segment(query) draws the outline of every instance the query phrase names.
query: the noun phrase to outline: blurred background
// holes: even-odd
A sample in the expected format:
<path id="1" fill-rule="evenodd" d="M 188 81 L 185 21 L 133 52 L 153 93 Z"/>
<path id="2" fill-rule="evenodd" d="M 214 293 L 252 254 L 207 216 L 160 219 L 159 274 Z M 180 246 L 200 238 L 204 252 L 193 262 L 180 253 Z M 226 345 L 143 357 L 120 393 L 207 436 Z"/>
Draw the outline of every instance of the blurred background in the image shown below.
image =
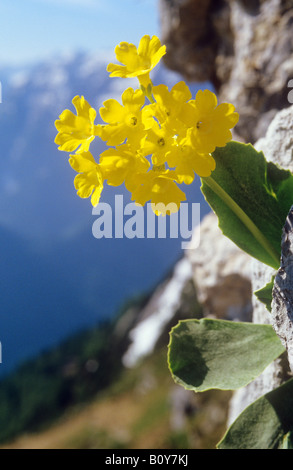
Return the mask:
<path id="1" fill-rule="evenodd" d="M 71 101 L 76 94 L 83 95 L 97 110 L 105 99 L 112 97 L 119 99 L 123 90 L 130 86 L 137 87 L 136 80 L 109 79 L 106 67 L 111 60 L 115 60 L 114 48 L 121 40 L 137 44 L 143 34 L 160 35 L 159 14 L 156 0 L 119 2 L 115 1 L 31 1 L 25 4 L 21 2 L 2 2 L 0 9 L 2 25 L 1 34 L 0 78 L 2 85 L 2 101 L 0 109 L 2 144 L 0 199 L 1 249 L 2 253 L 1 274 L 2 314 L 0 320 L 0 334 L 2 345 L 2 360 L 0 375 L 8 371 L 20 361 L 63 338 L 70 333 L 104 318 L 108 319 L 125 300 L 144 293 L 154 286 L 169 270 L 182 252 L 180 239 L 95 239 L 92 234 L 93 216 L 90 201 L 78 199 L 73 185 L 74 173 L 68 163 L 68 153 L 58 151 L 54 139 L 57 132 L 53 123 L 65 108 L 73 109 Z M 180 79 L 179 74 L 168 71 L 163 65 L 153 74 L 154 83 L 174 84 Z M 124 194 L 124 204 L 130 202 L 130 195 L 120 187 L 115 189 L 105 187 L 101 201 L 113 203 L 115 194 Z M 200 193 L 195 184 L 189 192 L 192 196 Z M 102 141 L 95 146 L 98 155 L 104 148 Z"/>
<path id="2" fill-rule="evenodd" d="M 54 416 L 58 416 L 71 405 L 91 398 L 115 377 L 121 351 L 115 345 L 106 353 L 112 333 L 112 324 L 130 305 L 143 303 L 158 283 L 167 276 L 177 260 L 182 256 L 181 239 L 95 239 L 92 234 L 93 215 L 90 200 L 78 199 L 73 185 L 74 173 L 68 163 L 68 153 L 58 151 L 54 141 L 56 131 L 54 122 L 65 108 L 72 109 L 71 99 L 76 95 L 83 95 L 97 110 L 108 97 L 120 99 L 122 91 L 129 86 L 137 87 L 136 80 L 109 79 L 106 67 L 109 62 L 115 61 L 114 48 L 121 40 L 137 44 L 144 34 L 161 36 L 158 0 L 122 1 L 37 0 L 4 2 L 0 6 L 1 29 L 0 78 L 2 89 L 2 101 L 0 105 L 1 159 L 0 188 L 1 292 L 0 339 L 1 343 L 0 386 L 0 436 L 4 441 L 28 430 L 36 430 Z M 162 62 L 152 75 L 154 84 L 164 83 L 171 86 L 182 79 L 179 73 L 168 70 Z M 129 193 L 122 188 L 105 187 L 101 201 L 113 204 L 115 194 L 123 194 L 125 205 L 130 201 Z M 111 378 L 100 367 L 98 377 L 96 373 L 102 349 L 107 356 L 114 354 L 106 368 Z M 190 198 L 196 202 L 202 201 L 198 183 L 187 189 Z M 91 440 L 91 445 L 107 445 L 107 439 L 102 442 Z M 190 83 L 193 95 L 200 86 L 195 83 Z M 97 143 L 97 155 L 104 149 L 103 143 Z M 166 359 L 161 364 L 168 378 Z M 64 341 L 71 344 L 58 350 Z M 202 207 L 201 216 L 209 210 Z M 90 377 L 89 384 L 83 374 Z"/>

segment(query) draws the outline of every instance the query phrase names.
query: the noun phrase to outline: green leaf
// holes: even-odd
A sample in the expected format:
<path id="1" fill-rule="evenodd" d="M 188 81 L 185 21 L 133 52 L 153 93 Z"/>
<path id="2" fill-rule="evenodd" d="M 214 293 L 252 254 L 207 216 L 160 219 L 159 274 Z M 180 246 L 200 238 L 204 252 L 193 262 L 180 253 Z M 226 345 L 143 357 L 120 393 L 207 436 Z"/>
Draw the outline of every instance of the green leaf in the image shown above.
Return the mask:
<path id="1" fill-rule="evenodd" d="M 231 142 L 222 148 L 217 148 L 213 155 L 216 161 L 216 168 L 210 177 L 202 178 L 202 191 L 207 201 L 219 218 L 219 226 L 224 234 L 243 250 L 262 262 L 278 270 L 280 262 L 282 229 L 293 200 L 293 176 L 289 170 L 285 170 L 273 164 L 266 161 L 262 152 L 257 152 L 252 145 L 235 142 Z"/>
<path id="2" fill-rule="evenodd" d="M 254 402 L 243 411 L 230 427 L 225 435 L 217 446 L 220 449 L 279 449 L 292 448 L 293 410 L 293 379 L 290 379 L 281 386 L 270 392 L 264 395 Z"/>
<path id="3" fill-rule="evenodd" d="M 265 304 L 266 307 L 269 312 L 271 312 L 272 295 L 272 291 L 274 284 L 275 275 L 274 275 L 269 283 L 268 283 L 262 288 L 254 292 L 254 293 L 258 299 L 260 301 Z"/>
<path id="4" fill-rule="evenodd" d="M 187 389 L 199 392 L 211 389 L 233 390 L 244 386 L 253 380 L 275 359 L 285 350 L 280 340 L 270 325 L 262 325 L 204 318 L 200 320 L 187 320 L 181 321 L 171 330 L 168 351 L 168 357 L 169 367 L 175 382 Z"/>

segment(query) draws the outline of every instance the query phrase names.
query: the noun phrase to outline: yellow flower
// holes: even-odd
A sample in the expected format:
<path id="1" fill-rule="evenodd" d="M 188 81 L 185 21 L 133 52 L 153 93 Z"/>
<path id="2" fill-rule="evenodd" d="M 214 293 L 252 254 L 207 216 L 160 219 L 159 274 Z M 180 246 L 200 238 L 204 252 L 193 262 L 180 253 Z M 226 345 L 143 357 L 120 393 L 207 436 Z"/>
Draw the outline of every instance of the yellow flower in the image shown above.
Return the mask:
<path id="1" fill-rule="evenodd" d="M 82 198 L 87 198 L 91 196 L 91 202 L 94 207 L 99 203 L 99 201 L 103 187 L 103 177 L 102 172 L 91 153 L 88 151 L 79 154 L 71 155 L 69 161 L 70 164 L 73 169 L 78 172 L 74 180 L 74 186 L 77 191 L 77 195 Z"/>
<path id="2" fill-rule="evenodd" d="M 212 154 L 216 147 L 223 147 L 232 137 L 231 130 L 238 121 L 239 117 L 232 104 L 224 103 L 218 105 L 216 96 L 208 90 L 200 90 L 193 100 L 190 90 L 183 80 L 170 89 L 164 84 L 153 86 L 149 74 L 166 52 L 166 46 L 162 46 L 158 37 L 146 35 L 141 38 L 138 48 L 132 43 L 122 42 L 115 48 L 116 57 L 120 64 L 109 64 L 107 70 L 111 77 L 137 77 L 140 83 L 140 89 L 127 88 L 122 95 L 122 104 L 114 99 L 106 100 L 100 110 L 100 115 L 105 124 L 95 125 L 96 112 L 82 96 L 75 96 L 72 102 L 76 110 L 76 115 L 66 108 L 55 123 L 58 133 L 55 139 L 58 149 L 76 153 L 70 156 L 69 163 L 78 174 L 75 178 L 74 183 L 78 195 L 83 198 L 90 197 L 94 206 L 98 204 L 105 180 L 111 186 L 118 186 L 124 183 L 137 204 L 143 205 L 150 200 L 154 211 L 159 216 L 177 212 L 182 201 L 186 200 L 186 196 L 177 184 L 191 184 L 196 174 L 200 177 L 208 177 L 215 168 L 216 164 Z M 95 136 L 99 136 L 110 147 L 102 153 L 98 164 L 89 151 L 89 147 Z M 149 98 L 150 104 L 145 106 L 145 97 Z"/>
<path id="3" fill-rule="evenodd" d="M 99 136 L 99 126 L 94 126 L 94 121 L 96 117 L 96 112 L 83 97 L 75 96 L 72 101 L 73 104 L 76 110 L 77 115 L 73 114 L 70 110 L 67 109 L 62 112 L 58 120 L 55 121 L 55 125 L 58 131 L 59 131 L 55 139 L 55 143 L 60 146 L 57 149 L 70 152 L 76 150 L 79 146 L 78 153 L 88 151 L 90 144 L 97 134 Z"/>
<path id="4" fill-rule="evenodd" d="M 196 96 L 195 100 L 190 100 L 182 109 L 181 117 L 184 121 L 188 128 L 192 128 L 192 132 L 190 133 L 190 137 L 192 144 L 200 154 L 208 154 L 213 152 L 216 147 L 224 147 L 227 142 L 231 140 L 232 136 L 230 129 L 234 127 L 238 122 L 239 116 L 232 104 L 224 103 L 217 105 L 217 99 L 214 93 L 208 90 L 199 90 Z"/>
<path id="5" fill-rule="evenodd" d="M 99 165 L 108 184 L 114 186 L 118 186 L 124 183 L 126 187 L 130 192 L 137 183 L 137 175 L 139 175 L 147 172 L 150 166 L 150 162 L 128 144 L 123 144 L 123 145 L 113 148 L 108 149 L 101 154 L 100 157 Z"/>
<path id="6" fill-rule="evenodd" d="M 166 46 L 161 46 L 161 43 L 158 37 L 154 36 L 151 39 L 149 35 L 146 35 L 141 38 L 138 48 L 133 44 L 125 42 L 121 42 L 115 49 L 116 58 L 122 65 L 118 65 L 110 63 L 107 68 L 107 71 L 110 72 L 110 77 L 121 77 L 125 78 L 138 77 L 141 84 L 146 88 L 149 82 L 149 72 L 155 67 L 166 52 Z"/>
<path id="7" fill-rule="evenodd" d="M 109 99 L 103 103 L 104 107 L 100 108 L 100 114 L 102 119 L 109 124 L 101 127 L 101 131 L 100 135 L 103 140 L 107 141 L 107 144 L 116 146 L 123 143 L 127 138 L 129 143 L 138 145 L 140 141 L 144 136 L 144 126 L 142 122 L 141 109 L 145 101 L 145 97 L 141 90 L 134 91 L 132 88 L 129 88 L 122 93 L 122 105 L 114 99 Z"/>
<path id="8" fill-rule="evenodd" d="M 149 172 L 142 175 L 140 175 L 138 183 L 136 187 L 132 192 L 132 199 L 138 204 L 143 206 L 147 201 L 151 201 L 151 206 L 156 215 L 163 215 L 161 216 L 169 215 L 178 211 L 182 201 L 186 200 L 186 195 L 177 185 L 175 181 L 177 177 L 175 172 L 171 170 L 165 170 L 164 168 L 154 166 Z"/>
<path id="9" fill-rule="evenodd" d="M 163 85 L 154 86 L 152 89 L 152 93 L 156 102 L 153 104 L 149 105 L 144 108 L 144 115 L 151 115 L 157 119 L 162 124 L 164 124 L 174 131 L 177 135 L 183 124 L 180 116 L 185 103 L 191 99 L 191 92 L 183 80 L 174 85 L 173 88 L 169 91 L 167 86 Z"/>
<path id="10" fill-rule="evenodd" d="M 193 131 L 191 127 L 187 132 L 185 137 L 177 139 L 177 146 L 174 146 L 166 155 L 166 161 L 171 168 L 175 168 L 179 183 L 191 184 L 194 179 L 194 173 L 201 177 L 205 177 L 210 176 L 211 172 L 215 169 L 216 165 L 214 158 L 209 154 L 201 154 L 192 144 L 190 136 Z"/>
<path id="11" fill-rule="evenodd" d="M 147 131 L 146 138 L 144 142 L 143 141 L 142 151 L 144 155 L 152 155 L 152 163 L 155 165 L 163 165 L 166 161 L 166 153 L 171 151 L 172 147 L 177 144 L 174 138 L 174 133 L 164 126 L 160 127 L 158 123 L 154 123 L 153 127 Z"/>

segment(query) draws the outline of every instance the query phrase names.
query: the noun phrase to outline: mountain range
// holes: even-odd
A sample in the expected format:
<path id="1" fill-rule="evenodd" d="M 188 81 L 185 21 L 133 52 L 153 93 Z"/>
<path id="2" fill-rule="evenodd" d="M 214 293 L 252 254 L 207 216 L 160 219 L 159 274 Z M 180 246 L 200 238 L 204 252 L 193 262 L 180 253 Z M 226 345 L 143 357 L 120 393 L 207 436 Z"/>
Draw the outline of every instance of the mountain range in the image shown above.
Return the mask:
<path id="1" fill-rule="evenodd" d="M 2 88 L 2 101 L 0 108 L 1 154 L 0 191 L 0 234 L 1 254 L 0 273 L 1 287 L 0 340 L 2 348 L 2 362 L 0 366 L 0 375 L 4 375 L 24 360 L 57 343 L 69 335 L 112 316 L 127 299 L 151 290 L 169 271 L 182 254 L 181 238 L 108 238 L 96 239 L 92 233 L 92 226 L 95 219 L 89 200 L 83 200 L 77 197 L 73 184 L 74 173 L 68 164 L 68 155 L 58 150 L 54 142 L 56 131 L 54 122 L 65 108 L 73 109 L 70 101 L 76 95 L 84 95 L 91 105 L 98 109 L 104 100 L 111 97 L 118 99 L 125 87 L 137 85 L 132 81 L 109 78 L 106 68 L 107 60 L 101 55 L 90 55 L 83 53 L 77 53 L 20 68 L 0 68 L 0 77 Z M 153 71 L 152 79 L 155 84 L 163 83 L 171 86 L 183 78 L 161 66 Z M 201 218 L 210 210 L 202 196 L 198 181 L 186 188 L 188 201 L 201 203 Z M 102 201 L 114 205 L 115 194 L 122 194 L 126 203 L 131 201 L 126 189 L 106 187 L 102 195 Z M 98 141 L 94 149 L 99 154 L 106 146 Z M 194 95 L 200 84 L 189 84 Z"/>

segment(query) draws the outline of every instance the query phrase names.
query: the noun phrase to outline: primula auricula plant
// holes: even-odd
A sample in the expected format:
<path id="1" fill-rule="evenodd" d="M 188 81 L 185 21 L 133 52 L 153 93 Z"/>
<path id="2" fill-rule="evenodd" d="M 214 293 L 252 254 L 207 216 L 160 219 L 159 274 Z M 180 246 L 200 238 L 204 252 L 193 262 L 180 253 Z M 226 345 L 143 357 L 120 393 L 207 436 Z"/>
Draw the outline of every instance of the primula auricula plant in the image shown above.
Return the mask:
<path id="1" fill-rule="evenodd" d="M 78 174 L 75 178 L 74 183 L 78 195 L 83 198 L 91 197 L 92 206 L 97 206 L 105 181 L 109 185 L 118 186 L 124 183 L 136 203 L 142 205 L 150 201 L 155 212 L 164 215 L 177 211 L 182 201 L 187 200 L 184 191 L 179 187 L 182 183 L 192 184 L 195 173 L 201 177 L 208 177 L 215 168 L 216 163 L 211 153 L 218 147 L 223 147 L 232 137 L 230 129 L 234 127 L 238 120 L 233 104 L 223 103 L 218 106 L 215 94 L 208 90 L 200 90 L 194 99 L 184 81 L 178 82 L 170 91 L 164 83 L 154 86 L 150 78 L 150 71 L 155 67 L 166 52 L 166 48 L 155 35 L 151 38 L 147 35 L 140 40 L 139 47 L 122 41 L 115 49 L 116 59 L 124 65 L 109 64 L 107 68 L 111 77 L 138 78 L 139 88 L 128 88 L 122 93 L 121 103 L 114 99 L 108 99 L 99 110 L 100 115 L 105 124 L 95 125 L 96 112 L 83 97 L 75 96 L 72 101 L 77 114 L 64 110 L 55 124 L 58 131 L 55 141 L 59 149 L 75 153 L 70 155 L 69 163 Z M 89 152 L 90 144 L 96 137 L 101 138 L 109 147 L 97 158 Z"/>
<path id="2" fill-rule="evenodd" d="M 237 124 L 238 116 L 232 104 L 224 103 L 218 105 L 216 96 L 209 90 L 199 91 L 194 98 L 184 81 L 180 81 L 170 90 L 163 84 L 153 85 L 149 74 L 166 52 L 159 39 L 145 35 L 137 47 L 124 41 L 114 49 L 120 65 L 109 64 L 107 69 L 112 77 L 138 78 L 139 88 L 128 88 L 122 93 L 121 103 L 112 98 L 105 101 L 99 111 L 104 124 L 95 124 L 96 112 L 82 95 L 72 98 L 76 113 L 64 110 L 55 124 L 58 131 L 55 141 L 59 149 L 70 153 L 69 163 L 77 173 L 74 183 L 78 195 L 83 198 L 91 197 L 92 206 L 98 205 L 104 184 L 118 186 L 124 183 L 136 204 L 143 205 L 149 200 L 156 215 L 167 215 L 177 211 L 186 196 L 180 185 L 192 183 L 196 173 L 201 179 L 201 190 L 218 218 L 221 231 L 243 250 L 259 261 L 277 270 L 280 265 L 282 230 L 293 201 L 293 176 L 291 172 L 267 161 L 262 152 L 257 152 L 252 145 L 232 141 L 231 129 Z M 235 390 L 250 383 L 273 361 L 285 352 L 285 348 L 271 326 L 205 318 L 181 321 L 171 330 L 168 348 L 168 365 L 175 381 L 187 389 L 199 392 L 211 389 Z M 281 386 L 252 403 L 232 424 L 219 444 L 218 448 L 293 448 L 293 378 Z M 265 305 L 270 315 L 273 288 L 275 280 L 275 274 L 269 283 L 254 293 Z M 89 149 L 91 142 L 97 137 L 106 142 L 108 147 L 100 156 L 93 156 Z"/>

